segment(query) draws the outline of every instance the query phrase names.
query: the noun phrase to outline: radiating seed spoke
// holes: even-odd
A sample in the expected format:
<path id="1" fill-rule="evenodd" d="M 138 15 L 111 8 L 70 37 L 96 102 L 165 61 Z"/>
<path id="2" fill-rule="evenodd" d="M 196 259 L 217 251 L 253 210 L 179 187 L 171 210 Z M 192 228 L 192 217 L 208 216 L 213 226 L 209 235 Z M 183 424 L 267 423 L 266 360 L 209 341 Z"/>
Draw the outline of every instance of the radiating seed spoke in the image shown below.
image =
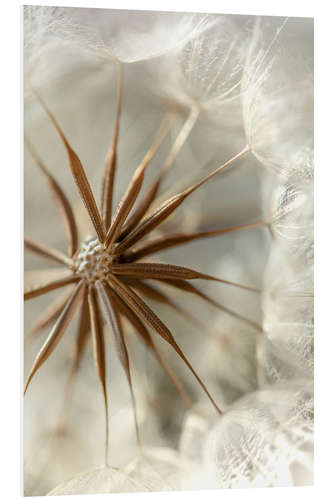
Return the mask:
<path id="1" fill-rule="evenodd" d="M 109 228 L 111 220 L 114 185 L 115 176 L 117 165 L 117 151 L 119 132 L 119 127 L 121 111 L 123 83 L 123 72 L 122 65 L 119 61 L 118 64 L 117 100 L 116 119 L 112 142 L 107 155 L 103 179 L 102 186 L 102 216 L 106 232 Z"/>
<path id="2" fill-rule="evenodd" d="M 198 296 L 216 308 L 224 312 L 229 315 L 234 317 L 246 323 L 257 330 L 261 333 L 262 329 L 261 325 L 243 316 L 228 308 L 217 302 L 186 281 L 174 280 L 165 280 L 165 279 L 160 282 L 179 289 L 196 295 Z"/>
<path id="3" fill-rule="evenodd" d="M 240 284 L 226 280 L 225 280 L 184 267 L 167 264 L 155 263 L 131 263 L 127 264 L 112 264 L 111 268 L 111 272 L 116 275 L 121 275 L 141 279 L 176 279 L 183 280 L 202 279 L 211 281 L 215 281 L 253 292 L 258 293 L 262 292 L 259 289 Z"/>
<path id="4" fill-rule="evenodd" d="M 72 209 L 66 196 L 61 188 L 54 178 L 48 171 L 35 149 L 27 138 L 25 136 L 25 141 L 32 156 L 42 172 L 50 188 L 51 193 L 53 196 L 57 205 L 64 224 L 68 245 L 68 255 L 72 258 L 78 247 L 78 234 L 77 227 Z"/>
<path id="5" fill-rule="evenodd" d="M 24 286 L 26 290 L 37 285 L 40 286 L 46 283 L 63 278 L 66 278 L 73 275 L 72 271 L 66 267 L 51 267 L 53 268 L 36 269 L 24 272 Z"/>
<path id="6" fill-rule="evenodd" d="M 129 385 L 133 409 L 134 419 L 137 441 L 140 447 L 140 440 L 136 404 L 134 394 L 130 369 L 129 357 L 124 337 L 124 333 L 122 327 L 118 311 L 110 299 L 102 282 L 97 280 L 95 284 L 97 291 L 101 308 L 106 322 L 111 329 L 113 334 L 119 359 L 125 372 Z"/>
<path id="7" fill-rule="evenodd" d="M 80 318 L 76 339 L 75 343 L 74 343 L 72 371 L 75 372 L 78 370 L 80 362 L 83 356 L 87 343 L 89 337 L 89 333 L 91 326 L 90 318 L 88 296 L 86 292 L 82 302 Z"/>
<path id="8" fill-rule="evenodd" d="M 27 236 L 24 236 L 24 244 L 27 249 L 41 256 L 62 264 L 64 264 L 70 268 L 73 264 L 73 260 L 58 250 L 48 246 L 38 241 Z"/>
<path id="9" fill-rule="evenodd" d="M 88 301 L 88 294 L 86 289 L 81 306 L 79 326 L 76 339 L 74 343 L 74 347 L 71 366 L 65 389 L 65 393 L 57 427 L 61 429 L 65 427 L 66 422 L 68 415 L 74 387 L 75 378 L 87 343 L 90 326 L 90 321 Z"/>
<path id="10" fill-rule="evenodd" d="M 125 254 L 122 258 L 125 262 L 133 262 L 147 256 L 163 250 L 191 242 L 195 240 L 217 236 L 241 230 L 254 228 L 263 226 L 267 226 L 267 222 L 258 222 L 254 223 L 234 226 L 218 230 L 206 231 L 202 231 L 194 233 L 176 233 L 157 238 L 138 249 Z"/>
<path id="11" fill-rule="evenodd" d="M 196 328 L 204 329 L 205 325 L 197 318 L 195 317 L 189 312 L 173 301 L 165 294 L 151 285 L 148 285 L 147 283 L 134 279 L 126 279 L 126 284 L 133 288 L 146 297 L 162 304 L 164 304 L 172 309 L 182 316 Z"/>
<path id="12" fill-rule="evenodd" d="M 72 286 L 71 289 L 62 294 L 53 301 L 40 315 L 30 330 L 26 334 L 24 337 L 24 342 L 25 348 L 29 346 L 33 340 L 37 337 L 39 333 L 54 320 L 58 317 L 73 290 Z"/>
<path id="13" fill-rule="evenodd" d="M 105 239 L 105 235 L 104 226 L 93 194 L 89 183 L 80 160 L 78 156 L 69 144 L 63 132 L 54 116 L 38 92 L 35 90 L 35 94 L 45 111 L 48 115 L 55 127 L 66 149 L 72 174 L 78 188 L 82 200 L 87 210 L 96 231 L 99 241 L 103 243 Z"/>
<path id="14" fill-rule="evenodd" d="M 65 332 L 84 294 L 86 285 L 85 285 L 84 281 L 80 281 L 75 288 L 71 296 L 68 300 L 63 310 L 42 347 L 36 357 L 26 382 L 24 392 L 25 393 L 34 375 L 41 366 L 48 358 L 52 353 Z"/>
<path id="15" fill-rule="evenodd" d="M 108 453 L 109 435 L 108 403 L 107 397 L 106 382 L 105 373 L 106 375 L 105 364 L 105 348 L 103 328 L 99 311 L 95 288 L 90 284 L 88 292 L 88 296 L 89 310 L 93 343 L 94 356 L 96 369 L 102 388 L 104 400 L 105 412 L 105 464 L 107 464 Z"/>
<path id="16" fill-rule="evenodd" d="M 117 241 L 121 241 L 134 230 L 141 221 L 146 214 L 152 202 L 155 198 L 161 181 L 159 179 L 154 182 L 146 192 L 144 196 L 138 205 L 130 216 L 128 220 L 124 225 L 121 233 Z"/>
<path id="17" fill-rule="evenodd" d="M 50 282 L 41 286 L 37 286 L 34 288 L 29 289 L 24 291 L 24 300 L 29 300 L 59 288 L 66 286 L 79 280 L 78 276 L 72 275 L 70 277 Z"/>

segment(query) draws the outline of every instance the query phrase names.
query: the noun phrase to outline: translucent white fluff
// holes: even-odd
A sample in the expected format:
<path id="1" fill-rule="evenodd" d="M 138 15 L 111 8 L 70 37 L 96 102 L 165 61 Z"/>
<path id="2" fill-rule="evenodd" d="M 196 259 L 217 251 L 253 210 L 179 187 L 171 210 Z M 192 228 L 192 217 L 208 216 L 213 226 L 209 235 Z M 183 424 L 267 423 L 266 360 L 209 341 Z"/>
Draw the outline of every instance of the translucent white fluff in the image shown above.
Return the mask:
<path id="1" fill-rule="evenodd" d="M 205 350 L 205 359 L 208 361 L 202 370 L 207 380 L 211 380 L 214 388 L 214 392 L 218 395 L 222 408 L 244 394 L 250 392 L 256 388 L 256 342 L 261 334 L 254 328 L 237 319 L 221 314 Z"/>
<path id="2" fill-rule="evenodd" d="M 58 486 L 48 494 L 52 496 L 70 494 L 109 493 L 149 492 L 182 490 L 189 487 L 191 483 L 191 477 L 195 474 L 196 470 L 192 463 L 184 459 L 174 450 L 167 448 L 144 448 L 132 462 L 126 467 L 122 469 L 117 469 L 106 467 L 98 468 L 76 476 L 69 481 Z"/>
<path id="3" fill-rule="evenodd" d="M 130 478 L 143 484 L 148 491 L 172 491 L 188 489 L 191 487 L 192 480 L 197 473 L 197 466 L 192 462 L 184 458 L 176 451 L 170 448 L 156 447 L 145 447 L 138 455 L 124 470 Z"/>
<path id="4" fill-rule="evenodd" d="M 260 339 L 257 346 L 258 374 L 258 380 L 261 385 L 265 385 L 275 383 L 284 380 L 290 380 L 301 377 L 312 377 L 314 369 L 314 359 L 313 354 L 314 350 L 313 325 L 304 323 L 282 323 L 278 325 L 271 326 Z"/>
<path id="5" fill-rule="evenodd" d="M 60 8 L 62 16 L 55 27 L 55 33 L 66 41 L 77 44 L 81 49 L 88 50 L 103 58 L 110 59 L 117 59 L 126 63 L 131 63 L 156 57 L 184 43 L 199 30 L 204 21 L 206 16 L 202 14 L 150 12 L 130 12 L 118 10 L 74 8 Z"/>
<path id="6" fill-rule="evenodd" d="M 302 32 L 299 32 L 298 20 L 281 18 L 271 19 L 259 18 L 248 51 L 247 61 L 242 81 L 243 113 L 246 135 L 253 152 L 261 162 L 283 175 L 288 171 L 290 156 L 305 145 L 311 146 L 313 141 L 313 82 L 312 73 L 313 69 L 312 38 L 312 19 L 304 23 Z M 295 45 L 295 34 L 298 30 L 297 42 Z"/>
<path id="7" fill-rule="evenodd" d="M 109 467 L 100 467 L 76 476 L 70 480 L 57 486 L 56 488 L 49 492 L 47 496 L 69 495 L 90 494 L 113 493 L 148 491 L 143 484 L 138 483 L 130 478 L 126 474 L 119 470 Z"/>
<path id="8" fill-rule="evenodd" d="M 185 416 L 183 421 L 182 430 L 179 443 L 179 450 L 182 455 L 188 459 L 200 464 L 202 459 L 202 448 L 205 437 L 209 427 L 209 420 L 198 413 L 194 411 L 188 411 Z"/>
<path id="9" fill-rule="evenodd" d="M 77 68 L 77 59 L 72 57 L 72 52 L 70 48 L 65 49 L 64 45 L 60 39 L 56 37 L 54 33 L 56 26 L 60 23 L 63 17 L 62 10 L 56 7 L 25 5 L 23 18 L 24 26 L 24 74 L 25 98 L 31 97 L 31 85 L 39 88 L 43 85 L 51 85 L 61 77 L 65 77 L 70 72 Z"/>
<path id="10" fill-rule="evenodd" d="M 290 165 L 289 178 L 274 191 L 272 204 L 273 212 L 271 228 L 274 236 L 272 249 L 265 273 L 265 292 L 263 302 L 263 311 L 265 335 L 258 347 L 258 372 L 260 381 L 264 384 L 295 377 L 313 377 L 313 246 L 313 190 L 312 181 L 313 155 L 310 150 L 303 150 Z"/>
<path id="11" fill-rule="evenodd" d="M 245 28 L 245 24 L 236 16 L 208 15 L 194 36 L 189 39 L 187 43 L 169 52 L 160 62 L 160 87 L 172 97 L 183 102 L 195 102 L 202 110 L 214 113 L 222 112 L 221 107 L 225 104 L 235 100 L 239 97 L 241 90 L 241 80 L 245 59 L 248 34 Z"/>
<path id="12" fill-rule="evenodd" d="M 306 265 L 304 259 L 300 262 L 299 256 L 291 256 L 283 252 L 280 245 L 275 245 L 272 250 L 265 278 L 266 284 L 263 304 L 264 330 L 265 334 L 258 346 L 258 369 L 259 377 L 262 383 L 271 383 L 283 379 L 289 379 L 293 377 L 313 377 L 313 273 L 311 264 Z"/>
<path id="13" fill-rule="evenodd" d="M 293 155 L 288 166 L 287 178 L 275 190 L 272 197 L 271 208 L 271 226 L 275 239 L 274 245 L 282 245 L 281 250 L 287 255 L 294 259 L 295 265 L 298 260 L 298 268 L 313 266 L 313 247 L 314 243 L 313 230 L 314 211 L 313 188 L 313 148 L 303 148 Z"/>
<path id="14" fill-rule="evenodd" d="M 297 484 L 292 472 L 298 463 L 308 470 L 307 482 L 311 479 L 313 433 L 313 402 L 311 386 L 307 386 L 303 383 L 286 386 L 276 386 L 272 389 L 259 391 L 243 398 L 230 407 L 229 411 L 222 416 L 219 421 L 209 434 L 205 448 L 205 466 L 208 476 L 214 481 L 215 487 L 226 488 L 250 487 L 292 486 Z"/>

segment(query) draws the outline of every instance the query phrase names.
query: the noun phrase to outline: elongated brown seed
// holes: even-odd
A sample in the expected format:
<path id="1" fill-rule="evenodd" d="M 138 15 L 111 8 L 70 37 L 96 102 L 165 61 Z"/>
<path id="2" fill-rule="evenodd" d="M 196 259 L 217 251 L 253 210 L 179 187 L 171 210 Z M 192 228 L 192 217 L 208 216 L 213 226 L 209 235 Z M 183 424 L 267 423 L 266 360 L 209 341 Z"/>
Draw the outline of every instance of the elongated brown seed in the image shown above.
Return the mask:
<path id="1" fill-rule="evenodd" d="M 52 353 L 66 330 L 84 294 L 85 288 L 86 286 L 83 280 L 78 283 L 71 296 L 67 302 L 60 316 L 56 322 L 45 342 L 36 357 L 26 382 L 24 392 L 25 393 L 34 375 L 41 366 L 48 358 Z"/>
<path id="2" fill-rule="evenodd" d="M 24 291 L 24 300 L 29 300 L 59 288 L 66 286 L 79 280 L 78 276 L 72 275 L 70 277 L 58 280 L 53 281 L 44 285 L 35 287 Z"/>
<path id="3" fill-rule="evenodd" d="M 45 165 L 26 136 L 25 137 L 25 142 L 36 163 L 39 167 L 45 178 L 50 188 L 51 194 L 52 194 L 59 209 L 60 214 L 62 218 L 68 243 L 68 255 L 72 258 L 78 247 L 78 232 L 73 212 L 70 204 L 64 192 L 54 178 L 48 171 Z"/>
<path id="4" fill-rule="evenodd" d="M 69 143 L 54 116 L 41 97 L 39 93 L 35 90 L 35 94 L 44 109 L 50 118 L 56 129 L 66 149 L 72 174 L 78 188 L 82 200 L 87 210 L 95 229 L 100 242 L 103 243 L 105 239 L 105 235 L 104 226 L 89 183 L 80 160 L 78 156 L 69 144 Z"/>
<path id="5" fill-rule="evenodd" d="M 210 400 L 218 412 L 221 413 L 221 411 L 208 391 L 206 387 L 189 362 L 176 342 L 168 328 L 164 324 L 146 304 L 141 300 L 139 296 L 117 278 L 114 276 L 110 276 L 110 283 L 118 295 L 123 299 L 125 303 L 135 311 L 139 317 L 161 336 L 164 340 L 170 344 L 177 353 L 183 360 L 199 383 Z"/>

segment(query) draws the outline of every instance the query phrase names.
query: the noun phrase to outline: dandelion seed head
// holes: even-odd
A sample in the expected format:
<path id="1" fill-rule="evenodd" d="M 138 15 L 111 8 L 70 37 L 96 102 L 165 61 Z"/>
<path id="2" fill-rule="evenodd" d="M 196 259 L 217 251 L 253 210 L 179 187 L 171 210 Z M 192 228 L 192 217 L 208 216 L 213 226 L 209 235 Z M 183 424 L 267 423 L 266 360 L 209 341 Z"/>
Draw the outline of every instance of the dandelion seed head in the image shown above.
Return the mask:
<path id="1" fill-rule="evenodd" d="M 290 171 L 290 162 L 292 155 L 306 145 L 311 147 L 313 142 L 313 61 L 310 48 L 306 54 L 299 48 L 295 51 L 291 46 L 290 41 L 294 39 L 295 30 L 298 29 L 297 20 L 277 18 L 276 20 L 269 20 L 258 19 L 248 49 L 247 58 L 242 78 L 242 96 L 243 118 L 246 136 L 253 153 L 261 163 L 272 169 L 279 175 L 287 176 Z M 304 40 L 305 46 L 309 39 L 303 33 L 299 40 Z M 310 19 L 306 29 L 312 30 Z"/>

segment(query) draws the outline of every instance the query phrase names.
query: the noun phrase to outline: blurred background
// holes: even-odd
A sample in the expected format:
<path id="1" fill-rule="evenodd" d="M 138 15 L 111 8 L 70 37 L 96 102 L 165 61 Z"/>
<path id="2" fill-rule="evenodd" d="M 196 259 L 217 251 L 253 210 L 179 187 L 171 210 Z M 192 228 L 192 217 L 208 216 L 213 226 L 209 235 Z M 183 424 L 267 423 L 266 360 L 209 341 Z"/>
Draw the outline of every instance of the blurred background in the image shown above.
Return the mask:
<path id="1" fill-rule="evenodd" d="M 63 188 L 71 203 L 79 225 L 81 242 L 94 234 L 71 174 L 65 149 L 53 125 L 31 90 L 31 84 L 37 87 L 82 162 L 96 199 L 99 203 L 105 158 L 112 139 L 116 113 L 117 66 L 110 56 L 123 60 L 124 82 L 115 191 L 116 201 L 120 200 L 135 169 L 149 148 L 167 109 L 172 109 L 171 129 L 147 171 L 144 187 L 158 175 L 193 106 L 198 106 L 199 116 L 162 185 L 161 200 L 165 200 L 209 173 L 239 152 L 247 143 L 242 97 L 240 82 L 247 63 L 245 49 L 256 20 L 246 16 L 201 15 L 88 9 L 60 9 L 32 7 L 26 9 L 25 41 L 26 89 L 24 116 L 26 134 L 48 169 Z M 57 427 L 62 406 L 77 327 L 75 317 L 56 350 L 36 375 L 25 398 L 24 423 L 25 487 L 26 495 L 41 495 L 78 473 L 102 465 L 104 450 L 104 413 L 102 396 L 93 361 L 92 347 L 89 341 L 76 381 L 65 427 Z M 171 289 L 172 299 L 198 318 L 196 325 L 187 321 L 177 313 L 152 301 L 148 304 L 165 323 L 223 410 L 239 398 L 258 389 L 256 346 L 260 333 L 246 323 L 218 310 L 198 297 Z M 269 217 L 271 193 L 278 183 L 275 172 L 265 167 L 250 153 L 192 194 L 154 234 L 211 230 L 265 220 Z M 261 288 L 272 241 L 268 228 L 258 227 L 198 241 L 162 252 L 157 257 L 163 262 L 186 266 L 228 280 Z M 127 324 L 126 339 L 130 355 L 143 446 L 162 446 L 178 451 L 188 410 L 161 369 Z M 127 382 L 111 341 L 111 333 L 105 326 L 107 378 L 110 419 L 109 464 L 114 467 L 124 467 L 137 453 L 132 410 Z M 66 247 L 62 224 L 45 182 L 27 148 L 25 148 L 24 185 L 24 221 L 26 234 L 63 251 Z M 198 281 L 194 285 L 216 301 L 260 325 L 262 321 L 261 296 L 218 283 Z M 216 417 L 214 409 L 191 374 L 171 348 L 155 337 L 156 342 L 193 400 L 195 410 L 208 428 Z M 284 32 L 279 56 L 286 73 L 291 64 L 290 53 L 304 54 L 311 61 L 311 20 L 291 19 Z M 25 331 L 29 331 L 38 316 L 60 292 L 55 291 L 27 303 L 25 309 Z M 46 261 L 25 250 L 26 285 L 33 284 L 31 271 L 53 267 Z M 25 350 L 25 376 L 28 372 L 50 328 L 46 328 Z M 278 18 L 264 18 L 262 32 L 266 47 L 282 21 Z M 282 51 L 288 46 L 288 56 Z"/>

